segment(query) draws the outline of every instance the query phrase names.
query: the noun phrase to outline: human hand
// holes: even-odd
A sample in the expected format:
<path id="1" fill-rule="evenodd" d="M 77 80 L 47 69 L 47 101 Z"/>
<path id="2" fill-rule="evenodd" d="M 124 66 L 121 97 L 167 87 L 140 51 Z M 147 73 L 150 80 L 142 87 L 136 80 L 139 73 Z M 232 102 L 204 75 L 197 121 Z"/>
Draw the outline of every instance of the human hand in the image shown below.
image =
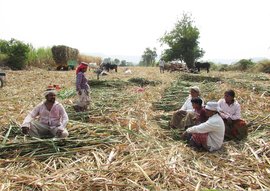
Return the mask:
<path id="1" fill-rule="evenodd" d="M 230 126 L 232 123 L 232 119 L 231 118 L 227 118 L 227 122 Z"/>
<path id="2" fill-rule="evenodd" d="M 188 133 L 185 131 L 181 136 L 181 140 L 186 140 L 187 138 Z"/>
<path id="3" fill-rule="evenodd" d="M 22 128 L 22 133 L 24 134 L 28 134 L 30 130 L 30 128 L 25 126 L 23 127 Z"/>
<path id="4" fill-rule="evenodd" d="M 57 137 L 61 137 L 63 130 L 59 129 L 58 129 L 56 133 L 56 135 Z"/>
<path id="5" fill-rule="evenodd" d="M 80 91 L 79 89 L 78 94 L 81 95 L 82 93 L 81 89 Z"/>

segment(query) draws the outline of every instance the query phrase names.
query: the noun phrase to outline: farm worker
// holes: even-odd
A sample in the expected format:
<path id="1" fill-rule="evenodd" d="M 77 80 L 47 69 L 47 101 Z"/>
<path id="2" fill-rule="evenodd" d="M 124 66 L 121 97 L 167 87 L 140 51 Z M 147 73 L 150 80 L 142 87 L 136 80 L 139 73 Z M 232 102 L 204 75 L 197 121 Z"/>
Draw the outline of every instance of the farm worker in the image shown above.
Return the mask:
<path id="1" fill-rule="evenodd" d="M 191 116 L 195 123 L 198 124 L 202 123 L 206 121 L 207 121 L 208 117 L 207 117 L 205 108 L 202 105 L 203 102 L 201 98 L 197 97 L 198 98 L 192 98 L 191 100 L 192 106 L 194 110 L 194 114 L 193 112 L 188 113 L 189 116 L 191 113 Z"/>
<path id="2" fill-rule="evenodd" d="M 132 74 L 132 72 L 129 68 L 125 68 L 124 70 L 124 74 L 128 74 L 126 75 L 131 74 Z"/>
<path id="3" fill-rule="evenodd" d="M 235 92 L 232 90 L 226 90 L 224 94 L 224 98 L 220 99 L 218 102 L 221 109 L 220 113 L 223 120 L 224 120 L 226 132 L 225 130 L 225 138 L 232 139 L 236 139 L 240 140 L 247 137 L 248 131 L 248 129 L 245 121 L 241 119 L 241 109 L 240 105 L 236 99 L 235 101 Z"/>
<path id="4" fill-rule="evenodd" d="M 160 73 L 164 73 L 164 70 L 165 64 L 164 60 L 161 59 L 159 62 Z"/>
<path id="5" fill-rule="evenodd" d="M 178 128 L 183 129 L 189 126 L 195 125 L 197 121 L 192 119 L 196 118 L 196 114 L 191 101 L 194 98 L 199 98 L 200 96 L 200 91 L 199 87 L 195 86 L 194 86 L 190 88 L 190 94 L 180 109 L 173 113 L 173 115 L 170 122 L 169 123 L 169 127 L 172 128 Z M 202 107 L 203 105 L 203 100 L 202 102 Z"/>
<path id="6" fill-rule="evenodd" d="M 225 129 L 225 125 L 220 115 L 219 114 L 219 109 L 218 102 L 208 102 L 205 108 L 206 110 L 206 115 L 209 117 L 207 121 L 198 125 L 193 126 L 189 128 L 183 133 L 182 138 L 186 140 L 190 146 L 192 146 L 198 149 L 202 149 L 208 151 L 214 151 L 220 149 L 223 143 L 224 139 Z"/>
<path id="7" fill-rule="evenodd" d="M 88 85 L 88 81 L 85 76 L 85 72 L 87 71 L 88 65 L 87 63 L 83 62 L 81 62 L 76 71 L 76 90 L 79 97 L 79 100 L 77 101 L 77 105 L 74 106 L 75 111 L 79 112 L 84 111 L 86 111 L 90 102 L 90 86 Z"/>
<path id="8" fill-rule="evenodd" d="M 47 89 L 44 93 L 46 100 L 40 103 L 28 114 L 24 120 L 22 126 L 21 124 L 22 131 L 24 134 L 28 134 L 31 136 L 40 138 L 49 137 L 53 137 L 64 138 L 68 136 L 69 134 L 66 128 L 66 126 L 68 122 L 68 116 L 62 104 L 56 101 L 56 93 L 55 89 Z"/>

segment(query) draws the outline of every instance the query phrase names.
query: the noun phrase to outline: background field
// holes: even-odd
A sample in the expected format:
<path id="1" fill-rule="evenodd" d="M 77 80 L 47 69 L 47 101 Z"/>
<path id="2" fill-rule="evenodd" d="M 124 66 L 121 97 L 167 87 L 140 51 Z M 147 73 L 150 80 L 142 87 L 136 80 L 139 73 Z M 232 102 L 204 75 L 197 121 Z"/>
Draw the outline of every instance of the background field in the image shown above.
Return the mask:
<path id="1" fill-rule="evenodd" d="M 269 139 L 270 117 L 270 74 L 231 72 L 214 72 L 197 74 L 177 73 L 170 73 L 160 74 L 158 67 L 131 67 L 132 75 L 124 75 L 124 68 L 120 68 L 118 73 L 113 72 L 97 81 L 96 76 L 91 70 L 86 73 L 90 81 L 92 102 L 90 111 L 78 114 L 74 112 L 71 107 L 76 100 L 75 89 L 75 71 L 60 72 L 37 69 L 30 71 L 6 71 L 8 81 L 0 91 L 0 124 L 1 128 L 0 167 L 0 190 L 169 190 L 270 190 L 270 143 Z M 179 140 L 180 131 L 167 129 L 168 122 L 174 110 L 180 106 L 188 95 L 189 87 L 197 84 L 201 89 L 203 98 L 207 101 L 220 99 L 223 95 L 224 91 L 230 88 L 234 89 L 238 100 L 242 107 L 242 116 L 249 124 L 249 135 L 247 139 L 239 142 L 229 141 L 224 143 L 224 147 L 219 151 L 211 153 L 197 152 L 186 146 L 184 142 Z M 23 136 L 18 129 L 19 125 L 30 110 L 43 99 L 42 93 L 47 86 L 56 84 L 62 88 L 57 99 L 66 107 L 70 120 L 68 127 L 70 135 L 66 140 L 48 139 L 40 140 Z"/>

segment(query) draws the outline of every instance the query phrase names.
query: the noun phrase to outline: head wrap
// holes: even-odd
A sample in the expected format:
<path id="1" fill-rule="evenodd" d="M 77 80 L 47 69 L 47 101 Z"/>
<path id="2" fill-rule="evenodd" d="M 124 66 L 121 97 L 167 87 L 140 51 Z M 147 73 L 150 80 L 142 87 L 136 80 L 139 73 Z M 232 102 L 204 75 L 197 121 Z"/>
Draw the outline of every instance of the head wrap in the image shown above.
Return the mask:
<path id="1" fill-rule="evenodd" d="M 198 86 L 194 86 L 189 89 L 192 90 L 193 90 L 197 92 L 198 93 L 200 93 L 200 90 Z"/>
<path id="2" fill-rule="evenodd" d="M 76 70 L 76 74 L 79 74 L 77 73 L 81 72 L 81 70 L 87 68 L 88 66 L 88 64 L 84 62 L 81 62 L 79 66 L 78 66 Z"/>
<path id="3" fill-rule="evenodd" d="M 205 109 L 213 111 L 217 111 L 217 112 L 221 111 L 221 109 L 218 104 L 218 102 L 207 102 Z"/>
<path id="4" fill-rule="evenodd" d="M 52 94 L 56 95 L 57 93 L 55 89 L 53 88 L 49 88 L 45 90 L 44 95 L 45 97 L 50 94 Z"/>

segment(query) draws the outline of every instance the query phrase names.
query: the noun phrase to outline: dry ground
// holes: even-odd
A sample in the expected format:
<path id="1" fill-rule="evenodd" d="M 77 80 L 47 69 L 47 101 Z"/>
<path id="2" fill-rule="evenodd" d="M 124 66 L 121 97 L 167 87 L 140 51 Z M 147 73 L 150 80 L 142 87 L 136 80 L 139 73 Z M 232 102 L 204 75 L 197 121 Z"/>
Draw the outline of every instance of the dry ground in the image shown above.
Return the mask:
<path id="1" fill-rule="evenodd" d="M 1 129 L 0 166 L 0 190 L 209 190 L 270 190 L 270 143 L 269 139 L 270 117 L 270 76 L 265 74 L 258 74 L 218 72 L 203 73 L 199 75 L 189 75 L 182 73 L 166 73 L 161 75 L 158 68 L 151 68 L 133 67 L 131 75 L 124 75 L 122 67 L 118 73 L 111 72 L 109 76 L 102 76 L 100 81 L 105 80 L 112 83 L 105 87 L 93 86 L 91 94 L 93 100 L 90 111 L 79 115 L 73 112 L 70 106 L 75 102 L 74 90 L 75 76 L 74 71 L 62 72 L 42 70 L 38 69 L 31 71 L 7 71 L 7 83 L 4 88 L 0 89 L 0 125 Z M 170 103 L 173 107 L 184 100 L 190 85 L 198 85 L 202 90 L 205 101 L 220 99 L 226 89 L 232 88 L 236 91 L 238 100 L 242 106 L 242 115 L 250 124 L 249 135 L 246 140 L 236 142 L 232 141 L 225 142 L 222 150 L 212 153 L 196 152 L 177 139 L 178 133 L 164 128 L 174 109 L 168 109 Z M 17 128 L 29 111 L 43 99 L 42 92 L 49 84 L 59 84 L 64 91 L 62 99 L 57 99 L 66 107 L 71 120 L 67 126 L 71 136 L 65 140 L 50 139 L 40 140 L 23 136 Z M 160 83 L 156 85 L 147 85 L 141 92 L 137 85 L 124 84 L 128 79 L 137 77 Z M 87 77 L 91 80 L 96 79 L 96 75 L 88 70 Z M 173 88 L 177 81 L 179 86 Z"/>

